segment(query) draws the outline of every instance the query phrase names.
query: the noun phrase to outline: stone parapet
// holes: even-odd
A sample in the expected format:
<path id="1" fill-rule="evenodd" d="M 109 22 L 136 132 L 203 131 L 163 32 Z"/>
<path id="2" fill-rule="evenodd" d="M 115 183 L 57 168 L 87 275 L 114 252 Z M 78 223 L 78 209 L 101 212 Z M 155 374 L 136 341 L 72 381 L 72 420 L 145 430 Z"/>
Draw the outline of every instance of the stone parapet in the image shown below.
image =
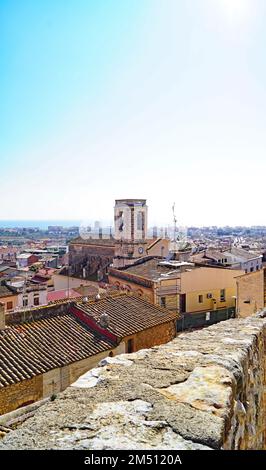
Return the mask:
<path id="1" fill-rule="evenodd" d="M 182 334 L 174 340 L 164 345 L 103 360 L 97 368 L 86 373 L 53 401 L 45 405 L 16 430 L 11 432 L 0 441 L 0 449 L 175 449 L 179 450 L 186 449 L 265 449 L 266 408 L 265 393 L 265 371 L 266 319 L 256 316 L 245 319 L 235 319 L 226 321 L 201 330 Z"/>

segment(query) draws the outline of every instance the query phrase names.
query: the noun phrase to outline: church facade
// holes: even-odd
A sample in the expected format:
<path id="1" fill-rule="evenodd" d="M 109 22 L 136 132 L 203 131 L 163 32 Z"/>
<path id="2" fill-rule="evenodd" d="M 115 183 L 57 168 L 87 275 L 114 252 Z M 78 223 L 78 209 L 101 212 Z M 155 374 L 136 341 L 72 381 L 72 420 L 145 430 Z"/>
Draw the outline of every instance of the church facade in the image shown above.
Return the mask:
<path id="1" fill-rule="evenodd" d="M 148 207 L 145 199 L 119 199 L 115 201 L 114 212 L 114 236 L 104 236 L 100 228 L 97 237 L 83 237 L 81 236 L 71 241 L 69 245 L 69 274 L 73 276 L 97 281 L 106 280 L 109 267 L 111 265 L 115 268 L 120 268 L 130 266 L 140 259 L 149 256 L 167 256 L 168 250 L 168 240 L 160 238 L 149 239 L 147 231 L 148 213 Z"/>

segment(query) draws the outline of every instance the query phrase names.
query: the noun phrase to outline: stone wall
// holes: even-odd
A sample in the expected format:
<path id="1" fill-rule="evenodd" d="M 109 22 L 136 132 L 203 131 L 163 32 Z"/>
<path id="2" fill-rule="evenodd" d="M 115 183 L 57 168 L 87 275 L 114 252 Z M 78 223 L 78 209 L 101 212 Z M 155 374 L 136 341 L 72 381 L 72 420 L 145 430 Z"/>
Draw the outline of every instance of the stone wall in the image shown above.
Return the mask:
<path id="1" fill-rule="evenodd" d="M 99 367 L 88 372 L 58 396 L 56 400 L 45 405 L 16 430 L 9 433 L 0 442 L 0 449 L 154 449 L 265 449 L 265 368 L 266 318 L 257 317 L 229 320 L 198 331 L 183 334 L 165 345 L 103 360 Z"/>
<path id="2" fill-rule="evenodd" d="M 43 396 L 43 380 L 41 374 L 31 379 L 20 382 L 0 389 L 0 415 L 14 410 L 20 407 L 33 402 L 40 400 Z"/>
<path id="3" fill-rule="evenodd" d="M 43 374 L 36 376 L 31 379 L 22 381 L 2 388 L 0 388 L 0 415 L 10 412 L 24 405 L 53 395 L 65 390 L 68 386 L 79 378 L 83 374 L 97 365 L 99 361 L 107 357 L 111 350 L 107 350 L 79 361 L 72 363 L 60 368 L 53 369 Z M 112 350 L 113 356 L 125 351 L 124 347 L 124 343 L 122 343 Z"/>
<path id="4" fill-rule="evenodd" d="M 137 351 L 141 349 L 148 348 L 158 345 L 167 343 L 168 342 L 175 338 L 176 334 L 176 327 L 175 325 L 176 321 L 170 321 L 170 322 L 155 326 L 155 327 L 144 330 L 134 335 L 124 338 L 123 341 L 126 345 L 131 338 L 134 342 L 134 351 Z"/>
<path id="5" fill-rule="evenodd" d="M 82 278 L 84 278 L 84 271 L 86 278 L 91 278 L 97 280 L 97 273 L 100 269 L 105 273 L 108 266 L 112 263 L 115 253 L 115 249 L 110 242 L 110 245 L 103 246 L 102 247 L 99 240 L 99 247 L 95 244 L 81 244 L 72 242 L 69 246 L 69 262 L 71 273 L 71 275 Z"/>

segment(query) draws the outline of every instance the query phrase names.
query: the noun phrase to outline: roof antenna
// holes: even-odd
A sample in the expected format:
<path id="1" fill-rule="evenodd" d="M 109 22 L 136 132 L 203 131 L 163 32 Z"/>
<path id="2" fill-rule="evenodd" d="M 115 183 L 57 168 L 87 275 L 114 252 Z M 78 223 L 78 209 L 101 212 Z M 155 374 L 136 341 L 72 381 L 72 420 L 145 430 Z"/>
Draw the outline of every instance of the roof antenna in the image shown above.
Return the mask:
<path id="1" fill-rule="evenodd" d="M 177 235 L 176 237 L 177 231 L 177 220 L 175 212 L 175 203 L 174 201 L 172 208 L 173 215 L 174 227 L 174 242 L 178 241 L 177 240 Z"/>

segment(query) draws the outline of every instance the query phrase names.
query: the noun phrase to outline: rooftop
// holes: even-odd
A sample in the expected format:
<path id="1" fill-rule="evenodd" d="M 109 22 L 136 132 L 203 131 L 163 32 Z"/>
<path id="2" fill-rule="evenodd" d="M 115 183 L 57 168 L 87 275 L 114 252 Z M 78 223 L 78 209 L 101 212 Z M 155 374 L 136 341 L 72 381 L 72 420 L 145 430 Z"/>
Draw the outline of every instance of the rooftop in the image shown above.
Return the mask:
<path id="1" fill-rule="evenodd" d="M 92 331 L 84 324 L 75 318 L 72 314 L 67 312 L 67 305 L 66 308 L 66 313 L 51 315 L 49 317 L 10 326 L 0 332 L 0 388 L 10 385 L 46 372 L 57 367 L 61 367 L 107 350 L 113 348 L 113 343 L 109 340 Z"/>
<path id="2" fill-rule="evenodd" d="M 47 296 L 47 300 L 48 302 L 52 302 L 65 299 L 72 298 L 80 298 L 81 296 L 82 295 L 73 289 L 63 289 L 65 290 L 61 290 L 48 292 Z"/>
<path id="3" fill-rule="evenodd" d="M 129 273 L 149 280 L 154 281 L 158 280 L 162 275 L 168 275 L 176 277 L 180 277 L 180 272 L 182 267 L 194 267 L 193 263 L 184 263 L 176 261 L 167 261 L 160 258 L 152 258 L 152 259 L 140 261 L 129 267 L 122 269 L 121 268 L 121 272 Z"/>
<path id="4" fill-rule="evenodd" d="M 108 313 L 109 321 L 108 331 L 121 338 L 124 337 L 129 336 L 138 332 L 177 319 L 178 317 L 176 313 L 170 312 L 164 308 L 156 306 L 145 300 L 136 296 L 118 292 L 102 296 L 98 302 L 94 299 L 87 302 L 76 303 L 76 305 L 81 311 L 86 313 L 97 322 L 99 322 L 101 314 Z"/>
<path id="5" fill-rule="evenodd" d="M 9 289 L 8 288 L 8 287 L 0 285 L 0 298 L 3 297 L 13 296 L 15 294 Z"/>

